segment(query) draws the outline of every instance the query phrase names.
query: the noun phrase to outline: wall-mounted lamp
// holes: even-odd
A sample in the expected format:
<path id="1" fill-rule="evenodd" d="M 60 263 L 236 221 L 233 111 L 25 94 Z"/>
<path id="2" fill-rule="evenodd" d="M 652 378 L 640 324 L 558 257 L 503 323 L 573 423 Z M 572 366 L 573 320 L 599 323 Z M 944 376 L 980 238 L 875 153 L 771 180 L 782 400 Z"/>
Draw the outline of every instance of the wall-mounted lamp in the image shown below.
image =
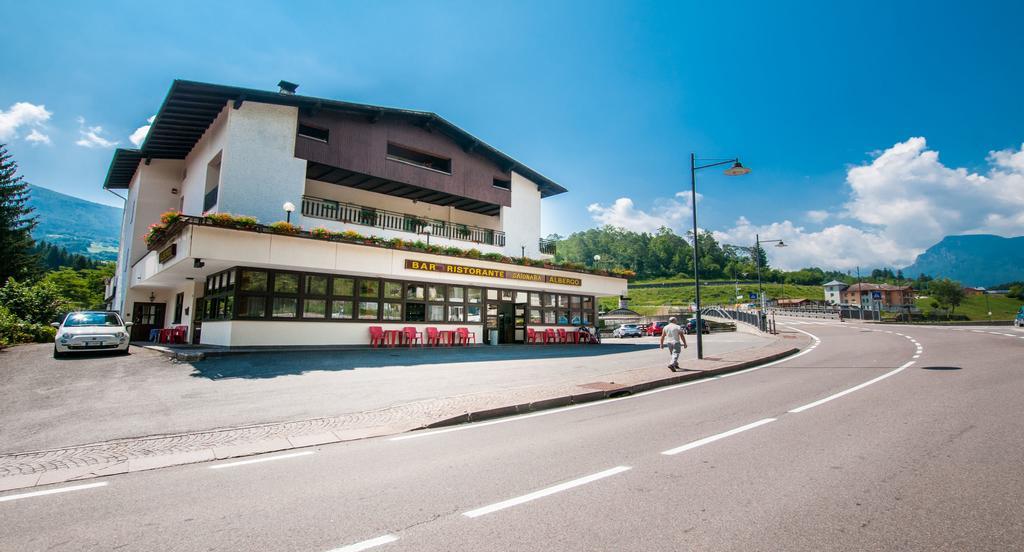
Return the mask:
<path id="1" fill-rule="evenodd" d="M 149 302 L 151 303 L 155 302 L 156 297 L 154 292 L 151 292 L 149 296 Z"/>

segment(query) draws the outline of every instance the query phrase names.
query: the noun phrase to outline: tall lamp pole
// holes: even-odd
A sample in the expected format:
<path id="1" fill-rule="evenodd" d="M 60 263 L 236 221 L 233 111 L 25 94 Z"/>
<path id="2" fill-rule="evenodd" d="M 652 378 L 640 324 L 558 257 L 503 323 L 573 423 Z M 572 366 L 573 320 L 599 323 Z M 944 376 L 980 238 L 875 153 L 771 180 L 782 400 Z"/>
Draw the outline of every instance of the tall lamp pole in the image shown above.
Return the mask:
<path id="1" fill-rule="evenodd" d="M 698 165 L 696 155 L 691 152 L 691 206 L 693 226 L 693 249 L 695 290 L 697 359 L 703 359 L 701 302 L 700 297 L 700 278 L 698 244 L 698 233 L 696 199 L 696 174 L 698 170 L 731 164 L 733 165 L 723 172 L 728 176 L 738 176 L 745 175 L 751 172 L 749 168 L 743 167 L 738 158 L 726 159 L 708 159 L 706 164 Z"/>

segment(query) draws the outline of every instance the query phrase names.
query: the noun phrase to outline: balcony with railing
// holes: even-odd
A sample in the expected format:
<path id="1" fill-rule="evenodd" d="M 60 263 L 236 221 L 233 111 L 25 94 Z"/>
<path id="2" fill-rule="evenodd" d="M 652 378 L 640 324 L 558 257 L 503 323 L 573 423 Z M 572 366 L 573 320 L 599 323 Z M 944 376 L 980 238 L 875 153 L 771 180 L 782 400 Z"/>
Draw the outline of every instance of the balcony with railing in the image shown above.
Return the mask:
<path id="1" fill-rule="evenodd" d="M 501 247 L 505 247 L 505 234 L 501 231 L 464 224 L 445 221 L 371 207 L 341 202 L 310 196 L 303 196 L 301 213 L 305 217 L 316 218 L 409 233 L 424 234 L 429 226 L 431 236 Z"/>

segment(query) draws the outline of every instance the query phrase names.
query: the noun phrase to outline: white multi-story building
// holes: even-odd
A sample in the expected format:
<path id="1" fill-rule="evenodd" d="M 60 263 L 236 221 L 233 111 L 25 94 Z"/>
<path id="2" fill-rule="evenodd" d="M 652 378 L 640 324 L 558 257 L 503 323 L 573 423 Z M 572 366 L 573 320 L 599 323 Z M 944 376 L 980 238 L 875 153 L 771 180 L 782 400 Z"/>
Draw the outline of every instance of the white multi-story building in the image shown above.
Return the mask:
<path id="1" fill-rule="evenodd" d="M 838 305 L 842 303 L 842 292 L 849 287 L 847 284 L 834 280 L 823 285 L 825 300 L 827 305 Z"/>
<path id="2" fill-rule="evenodd" d="M 502 342 L 522 342 L 528 330 L 593 325 L 597 297 L 624 295 L 626 279 L 539 264 L 553 254 L 553 245 L 540 238 L 542 199 L 567 190 L 433 113 L 395 109 L 296 95 L 295 86 L 282 81 L 280 93 L 178 80 L 174 82 L 139 150 L 117 149 L 103 187 L 127 191 L 117 271 L 107 288 L 111 307 L 134 321 L 133 339 L 147 339 L 152 329 L 185 326 L 191 342 L 228 346 L 299 344 L 366 344 L 370 327 L 450 330 L 466 326 L 481 343 L 496 328 Z M 178 212 L 183 216 L 145 237 L 165 212 Z M 305 231 L 272 230 L 268 224 L 287 219 Z M 258 222 L 218 220 L 210 214 L 254 217 Z"/>

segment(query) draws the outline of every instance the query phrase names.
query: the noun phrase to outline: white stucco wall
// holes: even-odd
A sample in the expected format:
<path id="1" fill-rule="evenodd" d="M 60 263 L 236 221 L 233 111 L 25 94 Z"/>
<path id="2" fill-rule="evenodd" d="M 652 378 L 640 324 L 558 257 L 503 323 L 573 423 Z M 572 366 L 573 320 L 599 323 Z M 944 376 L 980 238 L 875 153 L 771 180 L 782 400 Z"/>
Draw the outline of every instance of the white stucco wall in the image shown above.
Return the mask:
<path id="1" fill-rule="evenodd" d="M 281 205 L 291 201 L 298 209 L 305 186 L 306 161 L 294 157 L 297 120 L 297 107 L 246 102 L 238 109 L 228 108 L 226 144 L 222 158 L 220 193 L 217 211 L 254 216 L 265 225 L 286 218 Z"/>
<path id="2" fill-rule="evenodd" d="M 433 327 L 439 330 L 454 330 L 458 328 L 466 328 L 475 336 L 477 345 L 482 343 L 482 327 L 478 324 L 394 323 L 372 322 L 368 323 L 352 322 L 257 321 L 218 321 L 203 323 L 201 338 L 202 344 L 226 346 L 321 345 L 368 345 L 370 341 L 369 326 L 379 326 L 386 330 L 400 330 L 405 327 L 414 327 L 426 337 L 426 327 Z"/>
<path id="3" fill-rule="evenodd" d="M 533 258 L 545 258 L 550 256 L 541 254 L 539 250 L 539 239 L 541 235 L 541 197 L 540 190 L 534 182 L 513 171 L 511 183 L 511 207 L 502 207 L 500 215 L 503 229 L 506 235 L 505 255 L 517 257 L 523 254 L 522 246 L 525 246 L 525 256 Z"/>

